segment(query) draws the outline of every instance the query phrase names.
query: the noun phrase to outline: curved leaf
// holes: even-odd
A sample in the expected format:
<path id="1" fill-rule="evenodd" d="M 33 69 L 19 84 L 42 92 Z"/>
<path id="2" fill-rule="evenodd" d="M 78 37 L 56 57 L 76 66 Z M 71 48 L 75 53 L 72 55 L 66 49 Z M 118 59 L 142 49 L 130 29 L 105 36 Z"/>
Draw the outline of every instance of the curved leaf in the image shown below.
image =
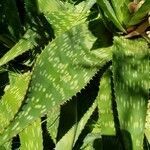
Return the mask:
<path id="1" fill-rule="evenodd" d="M 18 56 L 31 49 L 36 45 L 35 38 L 37 36 L 35 32 L 34 31 L 29 29 L 25 34 L 22 39 L 20 39 L 18 43 L 15 43 L 17 44 L 5 54 L 0 60 L 0 66 L 1 66 L 7 63 L 12 60 Z"/>
<path id="2" fill-rule="evenodd" d="M 95 40 L 95 39 L 91 34 L 88 29 L 87 24 L 82 24 L 77 26 L 66 32 L 57 38 L 45 48 L 43 52 L 38 58 L 35 64 L 29 90 L 27 97 L 28 97 L 26 103 L 28 103 L 22 107 L 23 111 L 18 113 L 15 119 L 0 137 L 1 139 L 0 144 L 2 144 L 10 138 L 15 135 L 28 125 L 32 121 L 33 121 L 42 115 L 44 115 L 47 111 L 51 110 L 51 107 L 56 107 L 63 103 L 74 95 L 82 89 L 89 81 L 93 77 L 100 67 L 104 65 L 108 61 L 111 59 L 111 53 L 110 49 L 101 49 L 97 50 L 101 56 L 96 56 L 93 49 L 92 53 L 90 50 Z"/>
<path id="3" fill-rule="evenodd" d="M 102 9 L 109 19 L 110 20 L 114 23 L 117 28 L 126 33 L 125 29 L 123 27 L 117 17 L 115 13 L 113 8 L 108 0 L 97 0 L 98 2 L 98 3 Z"/>
<path id="4" fill-rule="evenodd" d="M 72 149 L 78 138 L 85 126 L 87 122 L 96 108 L 97 106 L 97 102 L 94 102 L 92 106 L 89 109 L 84 115 L 79 122 L 75 122 L 77 123 L 64 135 L 56 145 L 55 149 L 58 150 L 62 150 L 66 149 L 68 150 L 72 150 Z"/>

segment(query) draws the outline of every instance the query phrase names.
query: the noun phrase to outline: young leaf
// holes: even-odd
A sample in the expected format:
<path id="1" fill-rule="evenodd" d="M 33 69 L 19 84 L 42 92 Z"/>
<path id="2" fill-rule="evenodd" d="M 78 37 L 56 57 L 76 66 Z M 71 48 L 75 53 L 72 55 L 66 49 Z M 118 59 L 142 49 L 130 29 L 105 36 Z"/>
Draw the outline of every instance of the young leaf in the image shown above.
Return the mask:
<path id="1" fill-rule="evenodd" d="M 97 0 L 98 2 L 98 3 L 102 9 L 109 19 L 110 20 L 114 23 L 117 28 L 126 33 L 125 29 L 123 27 L 117 17 L 115 13 L 113 8 L 108 0 Z"/>
<path id="2" fill-rule="evenodd" d="M 130 19 L 128 23 L 128 27 L 129 26 L 135 25 L 141 22 L 144 18 L 145 17 L 147 16 L 150 11 L 150 0 L 145 0 L 145 1 L 142 5 L 138 10 L 138 11 L 134 13 L 132 17 Z"/>
<path id="3" fill-rule="evenodd" d="M 114 9 L 116 15 L 118 19 L 122 25 L 126 25 L 126 20 L 128 20 L 130 16 L 130 12 L 128 6 L 128 4 L 132 1 L 128 0 L 112 0 L 111 3 L 112 1 L 112 5 Z"/>

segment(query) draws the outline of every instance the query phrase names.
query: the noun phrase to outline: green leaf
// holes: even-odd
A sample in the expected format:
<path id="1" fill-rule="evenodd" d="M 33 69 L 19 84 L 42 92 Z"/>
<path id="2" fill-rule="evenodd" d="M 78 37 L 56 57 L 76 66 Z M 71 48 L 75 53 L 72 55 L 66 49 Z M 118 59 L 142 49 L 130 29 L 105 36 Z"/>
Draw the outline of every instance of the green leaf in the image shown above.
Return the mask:
<path id="1" fill-rule="evenodd" d="M 148 139 L 149 145 L 150 143 L 150 99 L 148 102 L 147 113 L 146 118 L 145 131 L 146 138 Z"/>
<path id="2" fill-rule="evenodd" d="M 109 19 L 110 20 L 114 23 L 117 28 L 126 33 L 125 29 L 124 29 L 116 15 L 114 10 L 109 1 L 107 0 L 97 0 L 97 1 L 101 8 Z"/>
<path id="3" fill-rule="evenodd" d="M 12 140 L 8 141 L 8 142 L 3 145 L 5 146 L 0 146 L 0 150 L 12 150 Z"/>
<path id="4" fill-rule="evenodd" d="M 114 120 L 112 108 L 112 99 L 111 82 L 111 72 L 109 69 L 103 76 L 100 83 L 100 90 L 97 98 L 98 104 L 99 114 L 99 118 L 97 123 L 100 125 L 101 135 L 115 135 L 116 131 L 115 133 Z"/>
<path id="5" fill-rule="evenodd" d="M 47 20 L 52 26 L 55 32 L 56 37 L 57 36 L 68 30 L 72 28 L 72 27 L 85 22 L 89 13 L 90 8 L 92 7 L 95 2 L 95 0 L 94 1 L 88 0 L 86 3 L 82 2 L 75 6 L 69 5 L 70 6 L 68 10 L 66 5 L 69 3 L 66 3 L 62 5 L 65 7 L 66 7 L 66 9 L 62 9 L 56 10 L 52 12 L 46 12 L 43 10 L 44 13 Z"/>
<path id="6" fill-rule="evenodd" d="M 47 129 L 54 143 L 56 143 L 57 134 L 58 130 L 59 123 L 60 113 L 60 107 L 54 107 L 53 109 L 52 107 L 50 112 L 48 112 L 47 117 Z"/>
<path id="7" fill-rule="evenodd" d="M 55 149 L 58 150 L 62 150 L 66 149 L 68 150 L 72 150 L 72 149 L 76 142 L 78 138 L 85 126 L 87 122 L 96 108 L 97 106 L 97 102 L 94 102 L 93 104 L 84 115 L 79 122 L 76 122 L 74 126 L 64 135 L 56 145 Z"/>
<path id="8" fill-rule="evenodd" d="M 82 24 L 76 26 L 70 30 L 66 32 L 54 40 L 46 46 L 43 52 L 38 58 L 33 69 L 33 73 L 29 90 L 27 97 L 28 97 L 26 102 L 27 104 L 23 106 L 23 111 L 19 112 L 15 119 L 5 131 L 6 132 L 0 135 L 0 140 L 1 138 L 0 145 L 6 141 L 19 132 L 24 128 L 30 123 L 39 117 L 43 115 L 53 107 L 57 107 L 62 104 L 82 89 L 102 66 L 111 59 L 111 49 L 109 48 L 94 50 L 90 51 L 95 39 L 91 34 L 88 29 L 87 24 Z"/>
<path id="9" fill-rule="evenodd" d="M 39 119 L 26 128 L 19 134 L 21 146 L 20 145 L 20 150 L 42 150 L 43 148 L 42 130 L 41 127 L 41 120 Z"/>
<path id="10" fill-rule="evenodd" d="M 145 0 L 144 4 L 142 4 L 142 5 L 138 10 L 138 11 L 134 13 L 132 17 L 130 19 L 128 23 L 128 27 L 129 26 L 135 25 L 141 22 L 143 21 L 141 20 L 145 19 L 143 18 L 147 16 L 150 11 L 150 0 Z"/>
<path id="11" fill-rule="evenodd" d="M 91 134 L 90 132 L 85 138 L 83 144 L 81 148 L 81 150 L 95 150 L 94 145 L 95 141 L 98 140 L 99 140 L 98 150 L 103 150 L 102 145 L 101 138 L 101 134 L 99 133 L 93 133 L 93 130 Z"/>
<path id="12" fill-rule="evenodd" d="M 113 66 L 114 80 L 115 94 L 117 105 L 118 112 L 119 116 L 120 126 L 122 133 L 126 149 L 131 149 L 138 150 L 142 149 L 143 145 L 144 133 L 146 114 L 148 98 L 150 84 L 149 86 L 149 53 L 150 49 L 149 49 L 146 41 L 141 39 L 132 40 L 128 40 L 123 38 L 118 38 L 116 37 L 114 41 L 113 58 Z"/>
<path id="13" fill-rule="evenodd" d="M 45 14 L 45 16 L 47 20 L 51 25 L 52 23 L 52 26 L 55 32 L 55 35 L 58 36 L 62 34 L 64 32 L 68 30 L 77 25 L 85 22 L 86 18 L 87 15 L 83 15 L 80 13 L 71 13 L 68 11 L 57 11 L 53 12 Z"/>
<path id="14" fill-rule="evenodd" d="M 18 43 L 3 56 L 0 60 L 0 66 L 1 66 L 7 63 L 12 60 L 18 56 L 31 49 L 36 45 L 35 38 L 37 35 L 34 31 L 29 29 L 25 34 L 22 39 L 20 39 Z"/>
<path id="15" fill-rule="evenodd" d="M 112 0 L 112 5 L 114 9 L 116 15 L 118 19 L 122 25 L 126 25 L 126 20 L 128 20 L 130 16 L 130 12 L 128 8 L 128 4 L 132 1 L 130 0 Z"/>
<path id="16" fill-rule="evenodd" d="M 49 13 L 55 11 L 60 11 L 66 9 L 63 2 L 59 0 L 38 0 L 39 8 L 41 12 L 45 13 Z"/>
<path id="17" fill-rule="evenodd" d="M 22 75 L 20 74 L 10 74 L 10 85 L 7 85 L 5 89 L 5 93 L 1 99 L 0 104 L 0 133 L 5 132 L 5 126 L 6 128 L 9 124 L 11 120 L 12 121 L 15 115 L 19 109 L 21 105 L 27 90 L 30 78 L 30 73 L 26 73 Z"/>

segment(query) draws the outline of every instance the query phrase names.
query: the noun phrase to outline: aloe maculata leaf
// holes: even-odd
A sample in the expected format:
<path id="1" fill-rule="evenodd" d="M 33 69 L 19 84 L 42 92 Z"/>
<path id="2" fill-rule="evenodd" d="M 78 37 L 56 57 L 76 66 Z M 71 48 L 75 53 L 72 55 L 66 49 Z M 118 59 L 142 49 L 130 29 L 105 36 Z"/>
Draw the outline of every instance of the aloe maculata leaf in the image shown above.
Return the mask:
<path id="1" fill-rule="evenodd" d="M 145 134 L 147 139 L 150 145 L 150 100 L 148 101 L 147 114 L 146 119 L 145 130 Z"/>
<path id="2" fill-rule="evenodd" d="M 94 150 L 94 143 L 97 139 L 98 143 L 98 146 L 99 150 L 101 150 L 103 149 L 102 142 L 102 135 L 114 135 L 116 134 L 114 124 L 114 122 L 112 108 L 111 99 L 112 101 L 111 86 L 111 78 L 112 74 L 110 69 L 108 69 L 104 74 L 101 79 L 99 89 L 98 95 L 96 99 L 97 101 L 99 116 L 98 120 L 92 125 L 94 126 L 92 132 L 87 135 L 84 140 L 83 144 L 81 148 L 83 150 Z"/>
<path id="3" fill-rule="evenodd" d="M 59 124 L 60 112 L 60 107 L 55 107 L 51 109 L 51 111 L 47 113 L 47 129 L 54 143 L 56 143 L 57 133 Z"/>
<path id="4" fill-rule="evenodd" d="M 72 27 L 78 24 L 85 22 L 86 18 L 87 15 L 81 16 L 81 14 L 79 13 L 71 13 L 68 11 L 69 12 L 65 11 L 55 11 L 57 12 L 48 13 L 45 15 L 47 19 L 47 20 L 51 25 L 52 23 L 52 26 L 54 29 L 56 36 L 60 35 L 61 33 L 66 31 L 70 29 Z M 83 18 L 82 18 L 80 17 L 84 17 Z"/>
<path id="5" fill-rule="evenodd" d="M 143 146 L 144 131 L 145 125 L 146 114 L 148 98 L 149 90 L 149 54 L 150 50 L 146 41 L 142 40 L 143 39 L 130 40 L 122 38 L 118 38 L 116 37 L 114 41 L 113 58 L 113 64 L 114 82 L 115 94 L 117 105 L 118 112 L 119 116 L 120 126 L 125 144 L 126 149 L 141 150 Z"/>
<path id="6" fill-rule="evenodd" d="M 147 16 L 150 11 L 150 0 L 145 0 L 145 1 L 142 5 L 138 10 L 138 11 L 134 13 L 132 17 L 130 19 L 128 23 L 128 27 L 129 26 L 135 25 L 141 22 L 144 18 L 145 17 Z"/>
<path id="7" fill-rule="evenodd" d="M 112 108 L 112 99 L 111 82 L 111 72 L 109 69 L 103 76 L 100 83 L 100 90 L 97 98 L 98 104 L 99 114 L 99 118 L 97 124 L 99 124 L 100 125 L 101 135 L 115 135 L 116 133 L 115 131 L 114 120 Z"/>
<path id="8" fill-rule="evenodd" d="M 62 1 L 58 0 L 38 0 L 39 8 L 41 12 L 45 13 L 50 12 L 57 11 L 61 10 L 60 11 L 65 9 L 64 3 Z"/>
<path id="9" fill-rule="evenodd" d="M 43 141 L 42 134 L 41 123 L 41 119 L 38 119 L 30 125 L 21 132 L 19 133 L 20 141 L 21 147 L 20 145 L 20 150 L 42 150 L 43 148 Z"/>
<path id="10" fill-rule="evenodd" d="M 5 14 L 3 14 L 7 17 L 6 18 L 8 24 L 8 28 L 11 34 L 14 38 L 15 40 L 19 40 L 21 33 L 21 25 L 19 17 L 18 10 L 16 5 L 16 1 L 12 0 L 2 0 L 1 4 L 2 2 L 4 5 L 5 6 L 1 9 L 4 9 Z"/>
<path id="11" fill-rule="evenodd" d="M 125 30 L 118 19 L 113 8 L 108 0 L 97 0 L 98 3 L 102 9 L 109 19 L 110 20 L 114 23 L 117 28 L 124 32 L 127 32 Z"/>
<path id="12" fill-rule="evenodd" d="M 5 89 L 5 93 L 1 99 L 0 104 L 0 133 L 2 133 L 4 131 L 5 127 L 9 125 L 10 121 L 12 121 L 12 120 L 19 109 L 21 105 L 27 90 L 30 78 L 30 73 L 26 73 L 24 74 L 10 74 L 10 85 L 7 85 Z"/>
<path id="13" fill-rule="evenodd" d="M 74 95 L 82 89 L 89 81 L 93 77 L 100 67 L 104 65 L 104 64 L 111 59 L 111 50 L 110 48 L 94 50 L 90 51 L 95 39 L 91 34 L 87 27 L 87 23 L 78 25 L 63 34 L 57 38 L 52 42 L 46 46 L 44 50 L 38 58 L 33 69 L 33 73 L 29 90 L 27 97 L 28 97 L 26 102 L 27 104 L 23 106 L 23 111 L 19 113 L 10 125 L 0 137 L 1 138 L 0 145 L 6 141 L 28 125 L 32 121 L 44 114 L 53 107 L 56 107 L 63 103 Z"/>
<path id="14" fill-rule="evenodd" d="M 38 35 L 35 32 L 29 29 L 22 38 L 22 39 L 19 40 L 17 44 L 16 42 L 16 45 L 5 54 L 0 60 L 0 66 L 1 66 L 12 60 L 18 56 L 31 49 L 36 45 L 35 38 Z"/>
<path id="15" fill-rule="evenodd" d="M 51 12 L 52 11 L 48 12 L 43 11 L 47 20 L 50 24 L 52 24 L 53 29 L 54 27 L 55 35 L 57 36 L 76 25 L 81 24 L 79 23 L 84 23 L 86 21 L 88 14 L 89 16 L 89 11 L 92 6 L 95 2 L 95 0 L 93 1 L 90 0 L 86 3 L 79 3 L 78 5 L 74 6 L 71 7 L 71 10 L 66 8 L 67 9 L 58 10 Z M 65 7 L 66 6 L 67 8 L 66 4 L 62 5 Z"/>
<path id="16" fill-rule="evenodd" d="M 85 126 L 87 122 L 96 108 L 97 106 L 97 102 L 95 101 L 89 109 L 84 115 L 79 122 L 76 122 L 74 126 L 64 135 L 56 145 L 55 149 L 58 150 L 63 150 L 65 149 L 72 150 L 72 149 L 78 138 Z"/>

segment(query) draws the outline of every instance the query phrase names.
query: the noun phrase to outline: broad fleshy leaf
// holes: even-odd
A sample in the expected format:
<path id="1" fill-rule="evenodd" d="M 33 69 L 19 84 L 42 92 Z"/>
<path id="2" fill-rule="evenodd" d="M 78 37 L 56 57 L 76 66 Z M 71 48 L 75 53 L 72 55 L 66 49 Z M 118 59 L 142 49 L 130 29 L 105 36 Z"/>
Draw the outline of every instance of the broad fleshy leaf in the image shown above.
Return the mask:
<path id="1" fill-rule="evenodd" d="M 126 32 L 125 29 L 124 29 L 116 15 L 114 10 L 111 4 L 108 0 L 97 0 L 98 3 L 103 10 L 106 15 L 109 19 L 110 20 L 114 23 L 117 28 L 124 32 Z"/>
<path id="2" fill-rule="evenodd" d="M 99 118 L 97 123 L 100 125 L 101 135 L 115 135 L 116 132 L 115 131 L 114 120 L 112 108 L 112 99 L 111 82 L 111 72 L 109 69 L 103 76 L 100 83 L 100 90 L 97 98 L 99 111 Z"/>
<path id="3" fill-rule="evenodd" d="M 90 51 L 95 40 L 88 29 L 87 24 L 82 24 L 77 26 L 66 32 L 57 38 L 52 42 L 48 44 L 41 55 L 38 58 L 35 64 L 29 90 L 27 97 L 26 103 L 22 109 L 23 111 L 18 113 L 16 117 L 10 125 L 0 137 L 1 139 L 0 144 L 3 143 L 26 127 L 30 123 L 51 109 L 51 107 L 56 107 L 63 103 L 74 95 L 82 89 L 89 81 L 93 77 L 100 67 L 102 67 L 105 63 L 111 59 L 111 48 L 100 49 L 96 50 Z"/>
<path id="4" fill-rule="evenodd" d="M 41 119 L 39 119 L 37 120 L 26 128 L 19 134 L 20 140 L 20 141 L 21 147 L 20 145 L 20 150 L 42 150 L 43 148 L 42 130 L 41 127 Z"/>
<path id="5" fill-rule="evenodd" d="M 148 73 L 149 75 L 149 54 L 150 50 L 145 40 L 139 39 L 133 40 L 129 40 L 122 38 L 116 37 L 114 41 L 113 58 L 113 65 L 114 81 L 115 93 L 117 105 L 118 112 L 119 116 L 120 126 L 126 148 L 127 149 L 141 150 L 143 146 L 143 145 L 145 122 L 147 106 L 150 83 Z"/>
<path id="6" fill-rule="evenodd" d="M 25 96 L 28 86 L 30 78 L 30 73 L 20 74 L 11 74 L 10 72 L 10 85 L 7 85 L 5 89 L 5 93 L 1 99 L 0 104 L 0 133 L 5 132 L 5 130 L 4 130 L 9 124 L 13 119 L 15 115 L 19 109 Z"/>

